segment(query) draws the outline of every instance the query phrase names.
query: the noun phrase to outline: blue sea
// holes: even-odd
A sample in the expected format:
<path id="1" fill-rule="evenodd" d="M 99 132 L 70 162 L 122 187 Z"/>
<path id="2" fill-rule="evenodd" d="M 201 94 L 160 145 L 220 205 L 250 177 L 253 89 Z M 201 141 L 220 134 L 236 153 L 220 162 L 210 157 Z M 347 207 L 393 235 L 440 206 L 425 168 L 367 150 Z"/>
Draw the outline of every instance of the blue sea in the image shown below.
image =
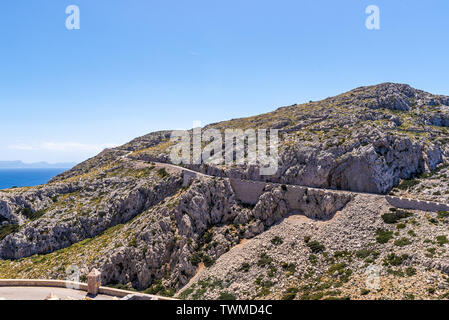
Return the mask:
<path id="1" fill-rule="evenodd" d="M 0 169 L 0 190 L 15 187 L 24 187 L 35 186 L 47 183 L 49 180 L 68 169 Z"/>

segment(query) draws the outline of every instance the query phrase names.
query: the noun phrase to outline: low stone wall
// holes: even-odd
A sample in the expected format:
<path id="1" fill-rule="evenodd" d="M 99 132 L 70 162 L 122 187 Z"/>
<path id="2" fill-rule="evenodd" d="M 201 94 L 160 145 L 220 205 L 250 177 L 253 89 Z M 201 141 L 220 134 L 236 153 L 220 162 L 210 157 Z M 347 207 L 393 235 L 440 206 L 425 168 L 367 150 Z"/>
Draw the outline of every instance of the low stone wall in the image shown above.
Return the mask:
<path id="1" fill-rule="evenodd" d="M 85 283 L 61 280 L 51 280 L 29 279 L 0 279 L 0 287 L 43 287 L 66 288 L 84 291 L 88 291 L 88 285 Z M 101 286 L 98 293 L 111 296 L 121 298 L 125 297 L 129 295 L 138 295 L 147 297 L 150 300 L 175 300 L 170 298 L 152 295 L 143 294 L 130 291 L 111 288 L 109 287 Z"/>
<path id="2" fill-rule="evenodd" d="M 386 201 L 393 206 L 398 208 L 405 209 L 425 211 L 435 212 L 442 211 L 449 211 L 449 205 L 428 201 L 412 199 L 392 196 L 386 196 Z"/>
<path id="3" fill-rule="evenodd" d="M 339 211 L 351 198 L 360 193 L 348 191 L 321 189 L 295 185 L 286 185 L 285 198 L 290 211 L 301 211 L 307 215 L 313 208 L 314 213 L 310 215 L 315 216 L 319 206 L 323 207 L 323 215 L 328 216 L 336 207 Z M 278 187 L 282 185 L 280 184 L 230 178 L 229 179 L 233 190 L 236 196 L 243 204 L 256 205 L 260 197 L 269 185 Z M 392 196 L 385 196 L 386 200 L 393 206 L 398 208 L 405 209 L 427 211 L 435 212 L 442 211 L 449 211 L 449 205 L 430 201 L 418 200 Z M 185 186 L 195 179 L 200 176 L 215 177 L 202 174 L 183 168 L 179 168 L 183 174 Z"/>
<path id="4" fill-rule="evenodd" d="M 234 179 L 230 179 L 230 182 L 237 199 L 246 204 L 256 205 L 263 193 L 271 187 L 281 188 L 283 193 L 283 198 L 287 204 L 289 212 L 299 212 L 311 218 L 328 219 L 332 217 L 336 211 L 341 210 L 353 197 L 352 193 L 312 188 L 294 185 L 286 185 L 284 187 L 280 184 Z"/>
<path id="5" fill-rule="evenodd" d="M 237 198 L 242 202 L 246 204 L 255 205 L 258 201 L 264 190 L 267 184 L 266 182 L 250 181 L 246 180 L 234 179 L 229 179 L 233 190 Z"/>

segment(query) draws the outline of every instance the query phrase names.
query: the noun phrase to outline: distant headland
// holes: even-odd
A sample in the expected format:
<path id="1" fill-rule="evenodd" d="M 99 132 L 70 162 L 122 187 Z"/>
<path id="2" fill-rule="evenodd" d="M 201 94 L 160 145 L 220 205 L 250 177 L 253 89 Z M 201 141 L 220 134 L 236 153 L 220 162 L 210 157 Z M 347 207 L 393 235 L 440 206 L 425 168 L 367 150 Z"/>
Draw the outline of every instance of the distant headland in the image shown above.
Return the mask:
<path id="1" fill-rule="evenodd" d="M 69 169 L 75 166 L 77 164 L 75 163 L 49 163 L 45 162 L 27 163 L 18 160 L 16 161 L 0 161 L 0 169 L 54 169 Z"/>

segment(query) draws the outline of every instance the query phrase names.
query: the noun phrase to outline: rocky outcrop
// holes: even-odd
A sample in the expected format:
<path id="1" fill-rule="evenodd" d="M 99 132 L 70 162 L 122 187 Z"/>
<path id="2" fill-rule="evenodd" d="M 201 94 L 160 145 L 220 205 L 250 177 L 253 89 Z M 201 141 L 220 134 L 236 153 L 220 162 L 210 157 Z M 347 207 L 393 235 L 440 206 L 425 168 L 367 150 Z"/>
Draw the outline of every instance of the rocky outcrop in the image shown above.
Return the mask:
<path id="1" fill-rule="evenodd" d="M 43 254 L 67 247 L 84 239 L 93 237 L 118 224 L 127 222 L 139 214 L 177 192 L 182 186 L 183 181 L 181 176 L 168 176 L 162 179 L 156 178 L 157 173 L 152 172 L 144 179 L 135 178 L 131 176 L 125 177 L 111 177 L 64 183 L 28 190 L 16 195 L 10 194 L 2 198 L 3 206 L 11 217 L 7 223 L 11 224 L 18 223 L 20 227 L 19 231 L 5 237 L 0 243 L 0 259 L 16 259 L 37 254 Z M 28 213 L 39 213 L 39 216 L 26 217 L 23 212 L 25 208 L 29 209 Z"/>

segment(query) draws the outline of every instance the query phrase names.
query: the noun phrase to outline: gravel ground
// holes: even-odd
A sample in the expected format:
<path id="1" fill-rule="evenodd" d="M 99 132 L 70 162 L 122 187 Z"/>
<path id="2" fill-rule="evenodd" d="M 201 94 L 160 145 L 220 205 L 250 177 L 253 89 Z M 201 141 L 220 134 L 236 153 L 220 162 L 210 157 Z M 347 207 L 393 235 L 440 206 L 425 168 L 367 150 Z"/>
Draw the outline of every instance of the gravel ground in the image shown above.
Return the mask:
<path id="1" fill-rule="evenodd" d="M 436 239 L 437 236 L 448 236 L 448 218 L 438 218 L 436 213 L 413 211 L 412 216 L 391 224 L 385 223 L 381 215 L 391 211 L 388 204 L 382 197 L 359 195 L 329 221 L 312 220 L 302 216 L 291 216 L 262 234 L 234 248 L 224 255 L 211 267 L 202 271 L 197 278 L 180 292 L 179 298 L 202 299 L 233 298 L 244 299 L 333 299 L 337 298 L 364 299 L 432 299 L 445 298 L 449 291 L 448 270 L 448 244 L 444 242 L 440 245 Z M 386 243 L 377 243 L 376 238 L 378 229 L 392 232 L 390 240 Z M 376 277 L 376 269 L 380 273 Z"/>

